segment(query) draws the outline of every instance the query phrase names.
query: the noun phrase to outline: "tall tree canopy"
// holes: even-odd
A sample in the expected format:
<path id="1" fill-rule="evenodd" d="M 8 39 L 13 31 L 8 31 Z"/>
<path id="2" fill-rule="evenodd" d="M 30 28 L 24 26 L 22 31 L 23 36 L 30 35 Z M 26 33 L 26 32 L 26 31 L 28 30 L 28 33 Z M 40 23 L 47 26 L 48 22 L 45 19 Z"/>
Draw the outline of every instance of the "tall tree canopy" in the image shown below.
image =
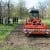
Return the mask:
<path id="1" fill-rule="evenodd" d="M 28 10 L 25 6 L 25 1 L 23 0 L 19 0 L 19 1 L 16 7 L 17 13 L 16 12 L 17 16 L 19 16 L 21 18 L 26 17 L 28 14 Z"/>
<path id="2" fill-rule="evenodd" d="M 50 0 L 48 2 L 48 17 L 50 17 Z"/>
<path id="3" fill-rule="evenodd" d="M 47 12 L 48 0 L 44 0 L 43 2 L 39 1 L 39 7 L 38 5 L 39 9 L 40 15 L 43 19 L 44 18 L 47 16 Z"/>

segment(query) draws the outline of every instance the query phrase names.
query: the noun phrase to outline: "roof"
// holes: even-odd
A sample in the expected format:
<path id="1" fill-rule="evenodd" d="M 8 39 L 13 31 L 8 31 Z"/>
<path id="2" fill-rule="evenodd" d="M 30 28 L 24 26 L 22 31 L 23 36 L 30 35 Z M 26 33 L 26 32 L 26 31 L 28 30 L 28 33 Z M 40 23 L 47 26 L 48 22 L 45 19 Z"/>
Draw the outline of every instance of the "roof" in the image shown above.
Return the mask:
<path id="1" fill-rule="evenodd" d="M 35 11 L 39 12 L 39 10 L 34 8 L 30 8 L 28 12 Z"/>

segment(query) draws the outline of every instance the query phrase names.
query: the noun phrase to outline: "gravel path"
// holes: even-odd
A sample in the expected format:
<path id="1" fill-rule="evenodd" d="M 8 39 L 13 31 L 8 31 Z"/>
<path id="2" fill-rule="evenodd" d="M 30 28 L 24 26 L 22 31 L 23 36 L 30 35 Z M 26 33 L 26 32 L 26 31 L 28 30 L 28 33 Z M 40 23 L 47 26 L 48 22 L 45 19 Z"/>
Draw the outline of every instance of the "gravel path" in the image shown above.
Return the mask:
<path id="1" fill-rule="evenodd" d="M 14 29 L 14 32 L 13 30 L 7 38 L 6 38 L 4 43 L 7 45 L 9 45 L 13 47 L 15 46 L 26 47 L 32 47 L 32 49 L 33 50 L 33 48 L 37 48 L 39 50 L 50 50 L 50 37 L 37 36 L 35 37 L 31 36 L 33 37 L 26 37 L 22 31 L 23 27 L 23 25 L 19 25 L 18 27 Z"/>

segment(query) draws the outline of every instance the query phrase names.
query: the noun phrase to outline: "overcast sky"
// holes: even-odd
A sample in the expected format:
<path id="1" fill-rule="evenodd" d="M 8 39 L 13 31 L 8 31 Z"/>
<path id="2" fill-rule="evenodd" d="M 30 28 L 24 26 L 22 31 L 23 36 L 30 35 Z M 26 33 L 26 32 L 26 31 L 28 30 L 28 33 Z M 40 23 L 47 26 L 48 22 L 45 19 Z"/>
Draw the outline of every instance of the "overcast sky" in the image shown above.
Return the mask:
<path id="1" fill-rule="evenodd" d="M 25 0 L 26 6 L 27 8 L 30 8 L 34 6 L 34 7 L 37 7 L 38 6 L 38 3 L 39 1 L 44 1 L 44 0 Z M 18 3 L 18 0 L 10 0 L 12 3 L 15 3 L 15 4 Z M 3 1 L 6 1 L 6 0 L 3 0 Z M 8 0 L 7 1 L 8 1 Z"/>
<path id="2" fill-rule="evenodd" d="M 35 8 L 37 5 L 39 0 L 25 0 L 26 2 L 27 9 L 28 8 L 30 8 L 34 6 Z"/>

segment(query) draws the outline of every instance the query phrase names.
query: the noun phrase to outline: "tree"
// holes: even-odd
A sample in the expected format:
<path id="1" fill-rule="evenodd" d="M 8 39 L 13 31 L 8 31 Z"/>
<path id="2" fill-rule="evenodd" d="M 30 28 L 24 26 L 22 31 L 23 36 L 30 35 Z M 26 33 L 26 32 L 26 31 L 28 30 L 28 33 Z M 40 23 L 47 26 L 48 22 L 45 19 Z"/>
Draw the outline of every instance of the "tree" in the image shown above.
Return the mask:
<path id="1" fill-rule="evenodd" d="M 48 11 L 47 14 L 48 12 L 48 17 L 50 17 L 50 1 L 48 1 Z"/>
<path id="2" fill-rule="evenodd" d="M 0 2 L 0 24 L 3 24 L 2 12 L 2 0 Z"/>
<path id="3" fill-rule="evenodd" d="M 28 15 L 28 11 L 26 7 L 25 6 L 25 1 L 23 0 L 19 0 L 18 4 L 16 8 L 17 10 L 16 9 L 17 13 L 16 11 L 17 16 L 19 16 L 21 18 L 26 17 Z"/>
<path id="4" fill-rule="evenodd" d="M 8 0 L 7 6 L 7 10 L 8 16 L 6 16 L 5 22 L 6 26 L 8 24 L 10 24 L 10 16 L 11 18 L 10 13 L 10 0 Z"/>
<path id="5" fill-rule="evenodd" d="M 48 2 L 46 1 L 42 1 L 44 2 L 39 1 L 39 10 L 41 18 L 46 18 L 47 14 L 47 10 Z"/>

